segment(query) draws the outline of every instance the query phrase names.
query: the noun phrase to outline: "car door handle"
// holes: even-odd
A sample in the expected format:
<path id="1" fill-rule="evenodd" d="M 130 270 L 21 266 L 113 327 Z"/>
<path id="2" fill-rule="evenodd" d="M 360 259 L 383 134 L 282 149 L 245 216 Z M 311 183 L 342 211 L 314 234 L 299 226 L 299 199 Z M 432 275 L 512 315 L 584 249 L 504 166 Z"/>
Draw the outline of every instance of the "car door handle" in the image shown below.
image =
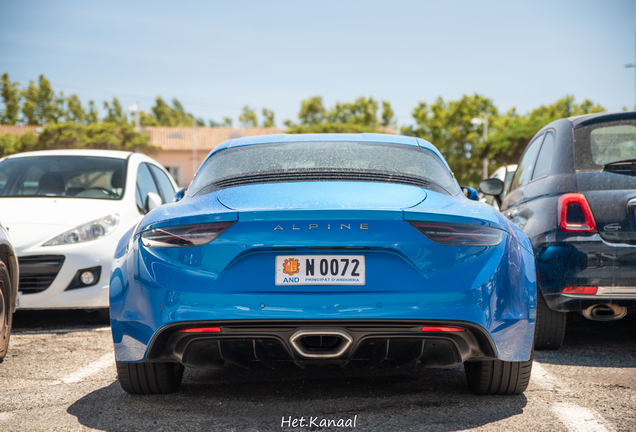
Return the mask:
<path id="1" fill-rule="evenodd" d="M 507 218 L 512 219 L 517 216 L 518 212 L 518 210 L 516 209 L 509 211 L 506 213 L 506 217 L 509 217 Z"/>

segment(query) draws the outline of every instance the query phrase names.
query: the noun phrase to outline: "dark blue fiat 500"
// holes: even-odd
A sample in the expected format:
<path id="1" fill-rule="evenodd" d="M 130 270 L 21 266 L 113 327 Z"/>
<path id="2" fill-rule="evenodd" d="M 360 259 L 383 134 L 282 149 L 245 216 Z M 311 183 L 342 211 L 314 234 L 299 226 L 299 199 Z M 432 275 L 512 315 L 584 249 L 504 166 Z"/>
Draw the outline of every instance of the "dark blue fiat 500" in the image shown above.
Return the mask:
<path id="1" fill-rule="evenodd" d="M 623 318 L 636 303 L 636 111 L 587 115 L 553 121 L 536 134 L 522 156 L 508 193 L 501 204 L 501 211 L 527 234 L 534 245 L 540 290 L 538 297 L 535 349 L 558 349 L 564 339 L 567 312 L 581 312 L 587 319 L 608 321 Z M 483 193 L 499 194 L 503 186 L 494 179 L 487 179 L 480 184 Z"/>

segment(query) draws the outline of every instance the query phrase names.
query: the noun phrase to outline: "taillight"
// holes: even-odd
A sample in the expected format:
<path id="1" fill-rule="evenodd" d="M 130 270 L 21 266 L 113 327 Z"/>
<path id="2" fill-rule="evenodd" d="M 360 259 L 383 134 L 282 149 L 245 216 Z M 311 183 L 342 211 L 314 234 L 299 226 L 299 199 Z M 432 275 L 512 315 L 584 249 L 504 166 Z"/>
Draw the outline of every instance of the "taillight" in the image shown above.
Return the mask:
<path id="1" fill-rule="evenodd" d="M 190 328 L 179 330 L 179 332 L 188 333 L 220 333 L 221 331 L 220 327 L 200 327 L 196 328 Z"/>
<path id="2" fill-rule="evenodd" d="M 594 295 L 597 293 L 598 287 L 588 286 L 572 286 L 570 287 L 565 287 L 562 291 L 563 294 L 584 295 Z"/>
<path id="3" fill-rule="evenodd" d="M 586 232 L 590 233 L 598 231 L 591 209 L 587 200 L 584 195 L 577 193 L 570 193 L 559 196 L 558 204 L 559 226 L 562 231 L 567 232 Z"/>
<path id="4" fill-rule="evenodd" d="M 144 246 L 152 248 L 157 247 L 185 247 L 200 246 L 209 243 L 215 239 L 231 226 L 235 222 L 220 222 L 216 223 L 195 224 L 157 228 L 143 232 L 141 235 L 142 242 Z"/>
<path id="5" fill-rule="evenodd" d="M 421 221 L 407 221 L 416 229 L 430 239 L 435 242 L 446 245 L 481 246 L 492 246 L 500 243 L 503 236 L 503 231 L 499 229 L 477 225 L 450 223 L 437 223 Z"/>
<path id="6" fill-rule="evenodd" d="M 465 329 L 456 327 L 452 327 L 432 326 L 423 326 L 421 330 L 423 332 L 461 332 L 465 331 Z"/>

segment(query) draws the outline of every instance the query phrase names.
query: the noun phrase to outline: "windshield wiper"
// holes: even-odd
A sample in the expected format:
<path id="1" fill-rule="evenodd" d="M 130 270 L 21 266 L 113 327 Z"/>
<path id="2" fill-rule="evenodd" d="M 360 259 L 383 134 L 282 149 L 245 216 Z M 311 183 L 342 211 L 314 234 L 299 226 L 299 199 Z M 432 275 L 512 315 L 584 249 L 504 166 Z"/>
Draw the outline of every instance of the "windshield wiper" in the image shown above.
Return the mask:
<path id="1" fill-rule="evenodd" d="M 630 165 L 636 165 L 636 158 L 630 158 L 632 159 L 627 159 L 611 162 L 603 165 L 605 166 L 603 167 L 623 166 Z"/>

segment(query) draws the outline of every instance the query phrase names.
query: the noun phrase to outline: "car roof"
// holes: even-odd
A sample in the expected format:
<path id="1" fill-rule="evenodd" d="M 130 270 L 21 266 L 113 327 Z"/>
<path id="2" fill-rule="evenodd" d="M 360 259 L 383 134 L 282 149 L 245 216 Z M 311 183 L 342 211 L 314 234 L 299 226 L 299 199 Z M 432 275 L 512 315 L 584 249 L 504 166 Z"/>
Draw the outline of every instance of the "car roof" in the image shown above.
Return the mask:
<path id="1" fill-rule="evenodd" d="M 623 111 L 619 112 L 598 113 L 576 116 L 568 118 L 572 123 L 573 128 L 577 128 L 586 126 L 597 123 L 614 121 L 623 120 L 627 120 L 636 119 L 636 111 Z"/>
<path id="2" fill-rule="evenodd" d="M 37 157 L 42 156 L 82 156 L 103 157 L 123 159 L 127 159 L 130 155 L 135 154 L 131 152 L 110 150 L 45 150 L 43 151 L 36 151 L 20 153 L 7 156 L 7 158 Z"/>

